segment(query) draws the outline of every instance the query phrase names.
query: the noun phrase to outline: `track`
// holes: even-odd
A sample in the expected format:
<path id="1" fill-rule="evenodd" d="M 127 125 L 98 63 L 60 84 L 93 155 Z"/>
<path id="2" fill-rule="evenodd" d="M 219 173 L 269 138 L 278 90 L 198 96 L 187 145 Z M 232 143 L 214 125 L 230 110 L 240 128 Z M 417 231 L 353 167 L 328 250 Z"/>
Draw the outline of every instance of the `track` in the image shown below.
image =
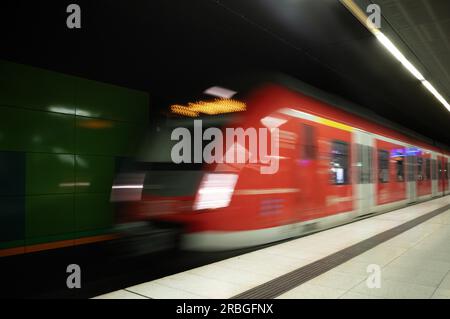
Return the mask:
<path id="1" fill-rule="evenodd" d="M 109 245 L 102 243 L 22 255 L 0 258 L 0 279 L 1 285 L 0 298 L 90 298 L 98 295 L 180 272 L 261 248 L 253 248 L 228 252 L 206 253 L 199 253 L 170 250 L 160 251 L 139 256 L 128 257 L 112 252 Z M 68 289 L 65 282 L 70 273 L 66 273 L 66 269 L 69 264 L 78 264 L 81 269 L 81 288 Z"/>

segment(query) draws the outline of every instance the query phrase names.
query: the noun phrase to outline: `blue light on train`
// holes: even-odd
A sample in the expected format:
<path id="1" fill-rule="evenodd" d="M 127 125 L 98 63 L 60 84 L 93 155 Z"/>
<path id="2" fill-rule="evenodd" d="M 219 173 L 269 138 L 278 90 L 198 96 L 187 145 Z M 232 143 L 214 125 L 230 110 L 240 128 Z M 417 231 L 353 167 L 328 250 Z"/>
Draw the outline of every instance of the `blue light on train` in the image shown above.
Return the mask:
<path id="1" fill-rule="evenodd" d="M 406 156 L 414 156 L 421 155 L 422 153 L 422 151 L 420 149 L 416 148 L 407 148 L 406 151 Z"/>
<path id="2" fill-rule="evenodd" d="M 405 156 L 405 150 L 403 149 L 394 149 L 392 150 L 391 151 L 391 157 L 401 157 Z"/>
<path id="3" fill-rule="evenodd" d="M 417 156 L 422 154 L 422 150 L 421 149 L 412 147 L 413 148 L 399 149 L 395 149 L 391 150 L 391 157 L 396 157 L 413 156 Z"/>

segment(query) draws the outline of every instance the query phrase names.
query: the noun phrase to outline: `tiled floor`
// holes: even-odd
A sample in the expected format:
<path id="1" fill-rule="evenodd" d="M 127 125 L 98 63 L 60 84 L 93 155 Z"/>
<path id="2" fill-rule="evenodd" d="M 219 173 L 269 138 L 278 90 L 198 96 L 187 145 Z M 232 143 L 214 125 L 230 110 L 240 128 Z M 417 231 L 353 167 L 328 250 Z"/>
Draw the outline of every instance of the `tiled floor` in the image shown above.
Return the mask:
<path id="1" fill-rule="evenodd" d="M 145 296 L 152 298 L 228 298 L 324 257 L 328 255 L 450 203 L 450 196 L 442 198 L 402 209 L 325 231 L 208 265 L 108 294 L 102 295 L 97 298 L 141 298 Z M 401 234 L 315 278 L 283 294 L 278 298 L 450 298 L 450 211 L 447 211 Z M 366 268 L 372 264 L 378 265 L 381 270 L 381 288 L 369 288 L 366 282 L 369 275 Z"/>
<path id="2" fill-rule="evenodd" d="M 279 298 L 326 298 L 350 298 L 354 299 L 377 298 L 450 298 L 450 210 L 404 233 L 378 246 L 327 272 L 303 285 L 283 294 Z M 381 288 L 369 288 L 366 282 L 368 275 L 366 269 L 369 264 L 378 264 L 381 268 Z M 309 293 L 300 288 L 307 285 Z M 326 294 L 322 288 L 327 288 Z"/>

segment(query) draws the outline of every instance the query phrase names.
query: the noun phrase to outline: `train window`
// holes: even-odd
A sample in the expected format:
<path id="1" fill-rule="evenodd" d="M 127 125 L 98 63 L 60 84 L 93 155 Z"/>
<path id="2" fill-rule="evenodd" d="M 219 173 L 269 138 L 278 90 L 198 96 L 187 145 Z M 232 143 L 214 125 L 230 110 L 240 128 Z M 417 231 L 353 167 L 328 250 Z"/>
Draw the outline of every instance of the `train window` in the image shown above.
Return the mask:
<path id="1" fill-rule="evenodd" d="M 372 183 L 372 165 L 373 149 L 371 146 L 358 144 L 355 146 L 357 147 L 358 161 L 357 165 L 358 177 L 358 183 L 363 184 Z"/>
<path id="2" fill-rule="evenodd" d="M 303 141 L 301 158 L 306 160 L 310 160 L 315 159 L 316 155 L 316 148 L 315 144 L 316 138 L 315 129 L 312 125 L 303 124 L 302 128 L 303 134 L 302 133 L 303 138 L 302 141 Z"/>
<path id="3" fill-rule="evenodd" d="M 440 160 L 438 160 L 438 179 L 442 179 L 443 176 L 442 171 L 442 161 Z"/>
<path id="4" fill-rule="evenodd" d="M 437 175 L 436 166 L 437 166 L 436 159 L 432 159 L 431 162 L 432 166 L 431 164 L 432 180 L 436 180 L 437 179 Z"/>
<path id="5" fill-rule="evenodd" d="M 417 180 L 420 181 L 424 180 L 423 171 L 423 158 L 421 157 L 417 157 Z"/>
<path id="6" fill-rule="evenodd" d="M 333 141 L 331 151 L 331 160 L 330 167 L 332 178 L 332 183 L 339 185 L 344 184 L 348 184 L 349 180 L 348 175 L 348 166 L 349 168 L 348 159 L 348 149 L 349 147 L 347 143 L 340 141 Z"/>
<path id="7" fill-rule="evenodd" d="M 450 163 L 447 163 L 447 165 L 445 173 L 445 179 L 449 179 L 450 169 Z"/>
<path id="8" fill-rule="evenodd" d="M 378 153 L 378 161 L 379 181 L 381 183 L 385 183 L 389 182 L 389 152 L 385 150 L 379 150 Z"/>
<path id="9" fill-rule="evenodd" d="M 403 157 L 402 157 L 395 159 L 396 165 L 396 171 L 397 181 L 402 182 L 404 181 L 404 161 Z"/>
<path id="10" fill-rule="evenodd" d="M 425 175 L 426 180 L 430 180 L 431 178 L 431 159 L 427 158 L 426 160 Z"/>

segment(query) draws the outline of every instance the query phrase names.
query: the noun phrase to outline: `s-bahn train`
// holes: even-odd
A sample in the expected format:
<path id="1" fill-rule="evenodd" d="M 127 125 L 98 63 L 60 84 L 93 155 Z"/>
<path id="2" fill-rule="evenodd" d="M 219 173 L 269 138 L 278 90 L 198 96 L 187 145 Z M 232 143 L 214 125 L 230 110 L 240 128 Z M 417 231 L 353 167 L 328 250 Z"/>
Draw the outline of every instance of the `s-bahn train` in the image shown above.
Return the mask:
<path id="1" fill-rule="evenodd" d="M 450 193 L 449 185 L 450 153 L 427 142 L 405 129 L 400 128 L 354 105 L 289 78 L 276 79 L 255 86 L 241 94 L 224 87 L 215 87 L 205 91 L 211 95 L 184 105 L 171 105 L 172 117 L 149 134 L 132 172 L 118 177 L 113 190 L 113 198 L 122 198 L 121 222 L 154 222 L 166 225 L 177 225 L 182 228 L 181 246 L 186 249 L 207 251 L 235 249 L 268 243 L 302 235 L 357 219 L 364 215 L 384 212 Z M 231 143 L 219 143 L 216 153 L 225 152 L 223 158 L 214 162 L 204 158 L 200 161 L 190 163 L 173 161 L 174 148 L 179 139 L 174 139 L 173 130 L 182 127 L 195 134 L 195 120 L 202 120 L 203 128 L 216 127 L 226 136 L 226 130 L 232 128 L 255 129 L 259 138 L 258 142 L 267 152 L 251 158 L 258 149 L 252 146 L 248 135 L 245 140 L 234 139 Z M 191 137 L 190 150 L 184 150 L 182 155 L 187 159 L 195 157 L 195 147 L 205 150 L 205 139 L 200 144 Z M 229 153 L 236 158 L 239 152 L 246 154 L 245 162 L 224 160 Z M 277 169 L 263 175 L 262 169 L 270 164 L 269 159 L 277 161 Z M 277 134 L 278 139 L 262 139 L 261 128 L 269 128 L 269 135 Z M 273 147 L 277 146 L 278 152 L 269 152 Z"/>

